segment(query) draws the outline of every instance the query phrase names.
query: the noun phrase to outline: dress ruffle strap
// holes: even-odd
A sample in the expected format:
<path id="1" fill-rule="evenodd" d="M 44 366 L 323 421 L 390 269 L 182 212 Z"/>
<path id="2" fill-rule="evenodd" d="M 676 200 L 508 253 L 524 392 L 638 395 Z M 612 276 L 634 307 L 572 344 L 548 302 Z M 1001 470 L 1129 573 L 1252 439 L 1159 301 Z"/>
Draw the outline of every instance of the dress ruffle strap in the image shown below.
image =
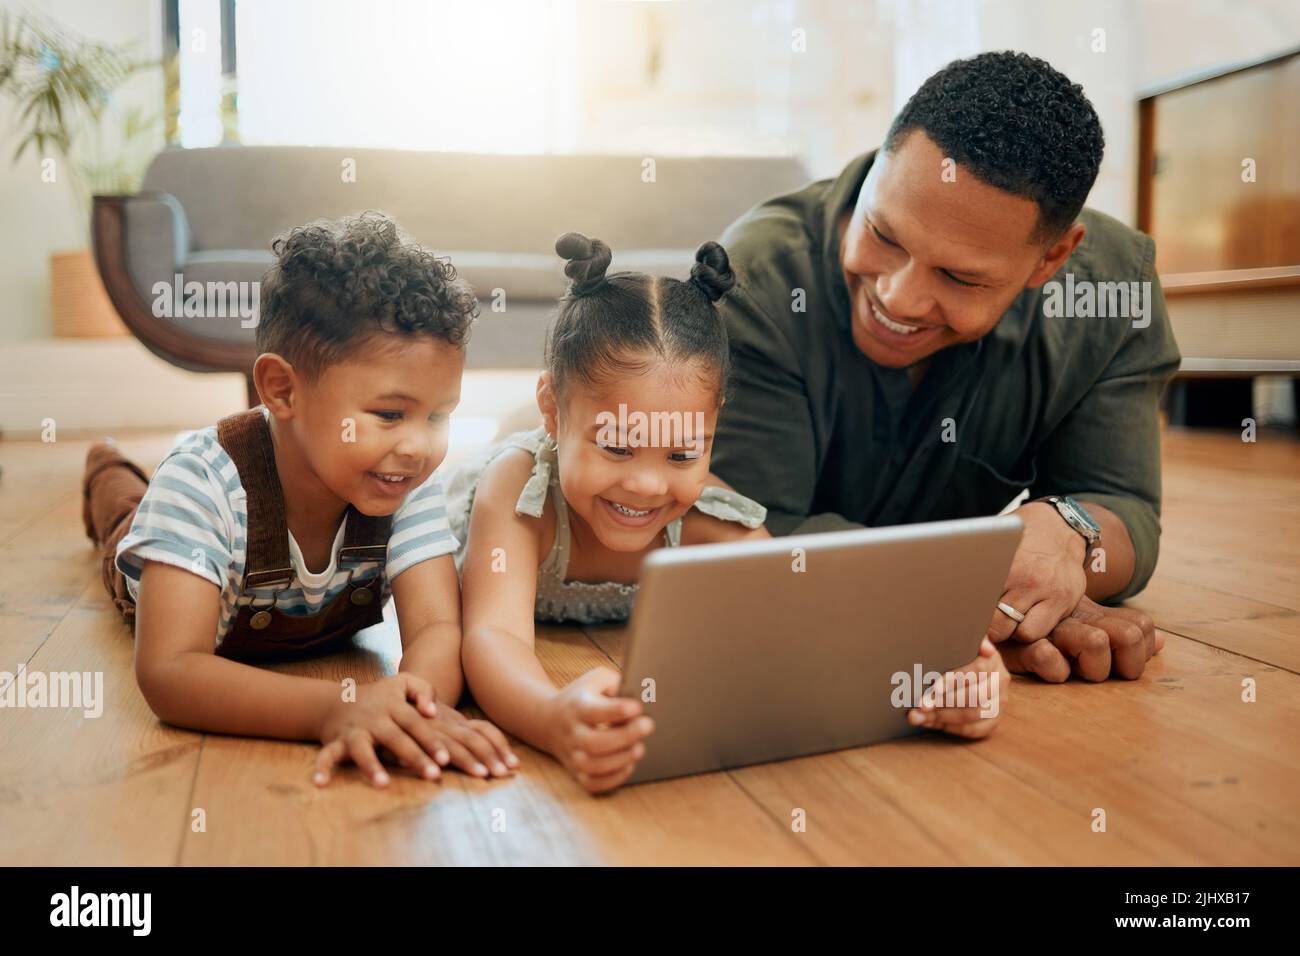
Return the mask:
<path id="1" fill-rule="evenodd" d="M 517 514 L 524 514 L 534 517 L 542 517 L 553 469 L 556 462 L 556 444 L 550 436 L 542 433 L 535 454 L 535 463 L 530 476 L 524 486 L 516 503 L 515 510 Z"/>
<path id="2" fill-rule="evenodd" d="M 721 520 L 736 522 L 748 528 L 755 529 L 763 525 L 766 519 L 767 509 L 757 502 L 732 490 L 716 486 L 705 486 L 694 506 L 704 513 Z"/>

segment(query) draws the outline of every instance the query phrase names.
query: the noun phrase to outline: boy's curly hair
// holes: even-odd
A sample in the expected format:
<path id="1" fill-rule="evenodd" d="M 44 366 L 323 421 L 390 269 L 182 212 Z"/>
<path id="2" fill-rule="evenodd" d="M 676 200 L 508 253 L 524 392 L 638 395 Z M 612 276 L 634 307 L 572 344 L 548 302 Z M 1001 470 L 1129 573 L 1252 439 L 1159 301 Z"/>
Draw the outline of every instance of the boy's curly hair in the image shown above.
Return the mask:
<path id="1" fill-rule="evenodd" d="M 475 295 L 446 258 L 440 258 L 411 240 L 385 214 L 371 211 L 338 220 L 320 220 L 293 229 L 271 242 L 277 260 L 261 283 L 261 316 L 256 333 L 257 353 L 276 352 L 313 380 L 328 366 L 356 354 L 356 349 L 380 331 L 402 335 L 430 335 L 463 349 L 479 305 Z"/>

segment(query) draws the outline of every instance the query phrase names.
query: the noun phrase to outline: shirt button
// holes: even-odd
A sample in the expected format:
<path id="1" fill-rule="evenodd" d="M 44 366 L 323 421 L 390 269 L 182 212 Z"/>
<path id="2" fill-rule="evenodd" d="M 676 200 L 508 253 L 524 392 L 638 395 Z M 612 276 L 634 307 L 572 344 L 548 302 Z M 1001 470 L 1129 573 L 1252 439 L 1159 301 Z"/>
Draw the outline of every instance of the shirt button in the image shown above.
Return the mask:
<path id="1" fill-rule="evenodd" d="M 350 600 L 353 605 L 362 606 L 370 604 L 373 599 L 373 593 L 367 588 L 355 588 L 350 595 Z"/>
<path id="2" fill-rule="evenodd" d="M 268 611 L 262 610 L 253 614 L 250 620 L 250 626 L 256 630 L 262 630 L 269 626 L 271 622 L 271 616 Z"/>

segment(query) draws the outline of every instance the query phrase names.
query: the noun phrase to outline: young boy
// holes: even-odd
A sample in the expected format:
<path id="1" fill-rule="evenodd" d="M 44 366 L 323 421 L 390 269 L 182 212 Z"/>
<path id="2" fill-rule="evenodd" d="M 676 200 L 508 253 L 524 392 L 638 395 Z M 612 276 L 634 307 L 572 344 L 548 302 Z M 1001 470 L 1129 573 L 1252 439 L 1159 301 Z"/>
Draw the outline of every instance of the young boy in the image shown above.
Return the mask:
<path id="1" fill-rule="evenodd" d="M 87 533 L 103 551 L 105 584 L 121 612 L 136 625 L 135 673 L 142 692 L 159 719 L 205 731 L 322 742 L 314 782 L 325 785 L 334 766 L 351 758 L 377 787 L 389 783 L 379 753 L 432 780 L 449 763 L 481 777 L 507 775 L 519 762 L 496 726 L 461 716 L 453 707 L 462 693 L 460 598 L 442 486 L 434 472 L 446 455 L 449 415 L 459 402 L 466 338 L 477 300 L 449 265 L 409 240 L 382 214 L 296 228 L 271 245 L 278 258 L 262 285 L 254 379 L 262 405 L 180 437 L 146 486 L 143 472 L 105 442 L 90 449 L 83 487 Z M 253 667 L 258 662 L 333 649 L 360 629 L 378 623 L 390 592 L 395 600 L 403 650 L 399 674 L 344 692 L 338 683 Z"/>

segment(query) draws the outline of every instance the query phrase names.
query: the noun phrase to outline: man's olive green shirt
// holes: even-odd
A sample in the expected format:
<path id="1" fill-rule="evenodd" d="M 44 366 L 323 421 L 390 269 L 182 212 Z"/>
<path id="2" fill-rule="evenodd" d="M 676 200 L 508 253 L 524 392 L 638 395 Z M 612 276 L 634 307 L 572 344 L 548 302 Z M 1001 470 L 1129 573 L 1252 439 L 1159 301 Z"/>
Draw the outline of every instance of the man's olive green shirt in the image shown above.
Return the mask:
<path id="1" fill-rule="evenodd" d="M 713 471 L 768 509 L 768 528 L 776 535 L 997 514 L 1026 487 L 1031 498 L 1062 493 L 1111 509 L 1126 525 L 1137 558 L 1133 578 L 1116 601 L 1141 591 L 1155 568 L 1161 498 L 1158 396 L 1181 361 L 1154 268 L 1155 242 L 1109 217 L 1086 208 L 1079 216 L 1087 235 L 1056 276 L 1064 300 L 1066 273 L 1072 273 L 1076 297 L 1082 282 L 1150 282 L 1149 326 L 1139 317 L 1071 317 L 1067 308 L 1044 310 L 1044 289 L 1023 289 L 993 330 L 977 341 L 937 352 L 915 392 L 905 370 L 881 367 L 862 354 L 851 340 L 849 297 L 840 263 L 839 216 L 853 206 L 875 152 L 854 159 L 836 179 L 824 180 L 757 206 L 732 225 L 721 238 L 739 281 L 720 303 L 730 337 L 734 373 L 713 449 Z"/>

